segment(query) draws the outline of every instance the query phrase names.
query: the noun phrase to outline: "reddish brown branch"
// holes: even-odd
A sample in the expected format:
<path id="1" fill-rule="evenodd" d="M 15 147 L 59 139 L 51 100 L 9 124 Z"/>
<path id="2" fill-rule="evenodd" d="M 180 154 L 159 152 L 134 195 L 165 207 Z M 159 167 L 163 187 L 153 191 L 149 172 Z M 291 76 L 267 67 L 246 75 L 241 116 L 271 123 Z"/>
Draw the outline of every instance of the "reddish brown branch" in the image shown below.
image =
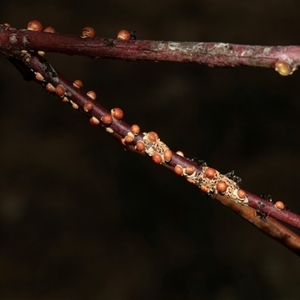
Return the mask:
<path id="1" fill-rule="evenodd" d="M 271 217 L 268 217 L 267 220 L 261 218 L 257 216 L 256 210 L 250 207 L 240 205 L 224 197 L 221 196 L 217 198 L 220 202 L 245 219 L 264 233 L 282 244 L 297 255 L 300 256 L 300 237 L 296 234 Z"/>
<path id="2" fill-rule="evenodd" d="M 266 217 L 268 216 L 272 216 L 272 217 L 282 221 L 295 227 L 300 228 L 300 216 L 292 212 L 287 209 L 279 209 L 273 202 L 267 201 L 249 192 L 247 192 L 248 200 L 249 200 L 248 204 L 253 208 L 263 213 Z"/>
<path id="3" fill-rule="evenodd" d="M 71 55 L 82 55 L 97 58 L 113 58 L 127 60 L 168 61 L 173 62 L 183 62 L 205 64 L 209 66 L 228 67 L 232 67 L 241 65 L 257 67 L 269 67 L 274 68 L 282 75 L 289 75 L 300 66 L 300 46 L 254 46 L 223 43 L 169 42 L 163 41 L 135 40 L 120 40 L 108 38 L 84 38 L 76 36 L 55 33 L 41 32 L 26 30 L 20 30 L 2 25 L 0 28 L 0 51 L 10 53 L 14 51 L 29 50 L 63 53 Z"/>
<path id="4" fill-rule="evenodd" d="M 171 152 L 164 143 L 160 142 L 156 134 L 151 132 L 146 134 L 141 134 L 137 128 L 129 125 L 122 120 L 123 113 L 119 108 L 111 111 L 107 110 L 80 89 L 80 81 L 71 83 L 55 70 L 47 61 L 40 57 L 35 55 L 23 52 L 15 55 L 13 59 L 17 59 L 18 65 L 23 64 L 22 69 L 34 74 L 33 78 L 50 92 L 57 95 L 65 102 L 71 104 L 73 108 L 81 110 L 90 120 L 92 124 L 101 126 L 121 141 L 124 146 L 131 150 L 151 157 L 154 162 L 161 164 L 169 168 L 179 175 L 183 176 L 190 182 L 194 184 L 241 216 L 269 236 L 281 243 L 296 254 L 300 256 L 300 237 L 276 221 L 271 216 L 278 218 L 299 227 L 299 221 L 300 217 L 286 210 L 271 209 L 272 204 L 265 200 L 250 193 L 240 190 L 236 183 L 224 175 L 220 175 L 215 169 L 209 168 L 204 164 L 200 166 L 185 158 L 179 153 Z M 227 194 L 217 186 L 221 183 L 220 182 L 226 183 L 228 189 L 231 189 L 231 193 Z M 163 155 L 155 155 L 158 153 L 150 153 L 149 150 L 158 149 L 160 146 L 163 150 Z M 257 214 L 258 208 L 261 213 L 265 213 L 264 218 Z M 167 151 L 169 151 L 170 159 L 165 158 Z M 235 189 L 238 196 L 233 197 Z M 260 204 L 265 202 L 265 206 Z M 240 192 L 244 195 L 238 194 Z"/>
<path id="5" fill-rule="evenodd" d="M 62 53 L 85 55 L 95 57 L 108 58 L 154 60 L 204 63 L 209 65 L 222 66 L 232 66 L 241 64 L 254 66 L 275 67 L 280 74 L 285 75 L 291 74 L 297 67 L 299 63 L 299 47 L 270 47 L 234 45 L 218 43 L 186 43 L 139 41 L 121 41 L 110 39 L 99 39 L 78 37 L 16 29 L 2 25 L 0 29 L 0 49 L 28 80 L 34 80 L 40 84 L 49 92 L 57 95 L 65 102 L 71 104 L 74 109 L 78 109 L 88 116 L 92 125 L 99 125 L 118 139 L 128 149 L 151 157 L 154 162 L 167 167 L 197 186 L 204 192 L 213 197 L 247 220 L 269 236 L 278 241 L 295 253 L 300 256 L 300 237 L 274 219 L 281 220 L 296 227 L 300 228 L 300 216 L 286 210 L 284 206 L 266 200 L 240 189 L 237 181 L 229 175 L 222 175 L 217 170 L 207 167 L 205 163 L 198 165 L 194 162 L 183 157 L 181 153 L 174 153 L 159 138 L 155 132 L 141 133 L 137 125 L 130 126 L 122 120 L 123 116 L 122 110 L 118 108 L 109 111 L 95 101 L 96 96 L 94 92 L 86 94 L 80 90 L 81 83 L 78 79 L 72 84 L 54 69 L 47 61 L 37 54 L 38 49 Z M 93 30 L 88 28 L 83 32 L 85 37 L 93 34 Z"/>

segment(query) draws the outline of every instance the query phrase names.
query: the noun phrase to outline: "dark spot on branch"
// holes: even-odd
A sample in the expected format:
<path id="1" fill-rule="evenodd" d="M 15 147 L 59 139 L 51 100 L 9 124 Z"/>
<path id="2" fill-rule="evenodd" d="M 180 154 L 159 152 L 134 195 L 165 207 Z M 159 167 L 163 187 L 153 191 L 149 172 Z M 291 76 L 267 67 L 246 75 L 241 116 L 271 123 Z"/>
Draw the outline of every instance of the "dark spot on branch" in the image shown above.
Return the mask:
<path id="1" fill-rule="evenodd" d="M 43 66 L 44 71 L 56 82 L 58 82 L 58 77 L 57 73 L 50 63 L 48 61 L 44 60 L 42 60 Z"/>
<path id="2" fill-rule="evenodd" d="M 105 47 L 106 46 L 109 47 L 113 47 L 116 43 L 117 42 L 113 39 L 104 39 L 103 43 Z"/>

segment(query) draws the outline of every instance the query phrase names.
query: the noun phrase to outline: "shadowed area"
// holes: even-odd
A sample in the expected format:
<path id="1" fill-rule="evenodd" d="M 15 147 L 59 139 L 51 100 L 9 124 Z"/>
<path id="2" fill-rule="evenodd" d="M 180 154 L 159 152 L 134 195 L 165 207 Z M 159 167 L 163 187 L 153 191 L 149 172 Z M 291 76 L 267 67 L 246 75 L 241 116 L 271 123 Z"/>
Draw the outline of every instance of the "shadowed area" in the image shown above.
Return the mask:
<path id="1" fill-rule="evenodd" d="M 1 101 L 0 120 L 0 244 L 0 299 L 297 299 L 299 288 L 298 257 L 248 224 L 223 206 L 201 194 L 199 190 L 164 168 L 155 165 L 149 160 L 125 151 L 114 139 L 98 127 L 92 127 L 84 116 L 45 92 L 36 83 L 24 81 L 18 72 L 5 58 L 0 56 L 0 97 Z M 164 142 L 173 150 L 181 150 L 189 157 L 199 157 L 223 173 L 233 170 L 243 179 L 242 187 L 254 193 L 272 194 L 274 200 L 282 200 L 295 212 L 300 213 L 297 188 L 300 177 L 298 173 L 300 145 L 298 138 L 300 126 L 299 70 L 287 78 L 270 69 L 240 67 L 221 69 L 189 64 L 113 61 L 46 53 L 46 58 L 70 80 L 82 79 L 84 91 L 95 90 L 102 105 L 107 108 L 120 107 L 124 110 L 126 122 L 139 124 L 143 131 L 157 131 Z M 114 37 L 122 28 L 136 30 L 137 39 L 221 42 L 263 45 L 299 45 L 298 29 L 300 4 L 296 1 L 282 2 L 203 2 L 165 1 L 153 4 L 147 1 L 90 2 L 74 1 L 5 1 L 0 12 L 0 23 L 7 22 L 18 28 L 25 28 L 30 20 L 38 19 L 46 26 L 53 26 L 58 32 L 80 35 L 82 27 L 93 26 L 97 36 Z"/>

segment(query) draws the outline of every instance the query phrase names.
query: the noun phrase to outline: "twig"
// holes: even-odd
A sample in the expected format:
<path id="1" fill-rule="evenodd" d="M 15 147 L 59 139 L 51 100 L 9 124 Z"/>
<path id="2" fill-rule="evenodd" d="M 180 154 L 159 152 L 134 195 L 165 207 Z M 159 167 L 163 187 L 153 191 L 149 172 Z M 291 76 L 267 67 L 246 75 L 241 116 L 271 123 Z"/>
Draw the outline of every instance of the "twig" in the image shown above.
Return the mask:
<path id="1" fill-rule="evenodd" d="M 239 188 L 239 178 L 231 173 L 223 175 L 213 168 L 207 166 L 205 162 L 196 163 L 184 157 L 182 153 L 171 151 L 167 145 L 161 141 L 156 132 L 141 133 L 138 125 L 129 125 L 122 120 L 124 114 L 120 108 L 115 108 L 109 111 L 96 102 L 96 93 L 91 91 L 86 94 L 79 89 L 82 85 L 81 80 L 75 80 L 72 84 L 53 68 L 50 64 L 34 50 L 47 48 L 36 47 L 30 48 L 31 44 L 28 39 L 34 36 L 38 39 L 39 35 L 31 35 L 31 32 L 24 30 L 16 30 L 3 25 L 0 29 L 0 42 L 3 37 L 2 33 L 12 33 L 8 36 L 9 42 L 0 43 L 1 50 L 28 80 L 32 79 L 43 86 L 47 91 L 60 97 L 62 101 L 71 104 L 74 109 L 78 109 L 85 114 L 93 125 L 99 125 L 121 142 L 123 146 L 130 150 L 150 157 L 154 162 L 170 169 L 198 187 L 211 198 L 215 198 L 258 228 L 266 234 L 281 243 L 296 254 L 300 256 L 300 237 L 272 218 L 281 220 L 296 227 L 300 228 L 300 216 L 288 211 L 281 202 L 272 203 L 261 197 L 256 196 Z M 68 44 L 66 49 L 74 49 L 68 43 L 74 39 L 77 48 L 76 42 L 82 38 L 59 35 L 41 33 L 43 38 L 53 36 L 59 38 L 52 40 L 55 44 L 61 38 L 67 37 L 63 44 Z M 116 42 L 115 45 L 121 45 L 126 48 L 133 44 L 131 40 L 127 42 Z M 18 48 L 20 37 L 30 52 Z"/>
<path id="2" fill-rule="evenodd" d="M 119 140 L 128 149 L 135 152 L 150 156 L 154 162 L 167 167 L 197 186 L 211 197 L 215 198 L 222 203 L 257 227 L 266 234 L 278 241 L 298 255 L 300 255 L 300 237 L 279 223 L 274 221 L 271 216 L 286 215 L 292 214 L 291 212 L 284 210 L 266 211 L 266 207 L 270 209 L 268 205 L 265 207 L 258 203 L 268 201 L 240 189 L 237 183 L 225 175 L 220 174 L 217 170 L 206 166 L 204 162 L 199 165 L 192 161 L 182 156 L 180 152 L 174 153 L 160 140 L 155 132 L 141 133 L 137 125 L 130 126 L 122 120 L 123 116 L 122 110 L 118 108 L 113 109 L 110 111 L 101 106 L 98 102 L 94 101 L 95 93 L 90 93 L 86 94 L 78 88 L 82 85 L 78 79 L 72 84 L 59 73 L 43 58 L 27 53 L 19 53 L 20 57 L 25 66 L 35 74 L 35 81 L 42 85 L 48 91 L 60 97 L 62 101 L 71 104 L 74 109 L 79 109 L 90 119 L 90 123 L 94 125 L 99 125 Z M 254 207 L 261 208 L 260 212 L 268 214 L 268 218 L 261 218 L 256 212 L 257 210 L 247 206 L 251 204 Z M 291 218 L 282 217 L 282 219 L 289 221 Z M 300 216 L 293 214 L 299 220 Z M 298 221 L 293 225 L 299 225 Z"/>
<path id="3" fill-rule="evenodd" d="M 205 64 L 212 67 L 233 67 L 242 65 L 246 66 L 275 68 L 281 75 L 290 75 L 297 69 L 300 64 L 300 46 L 256 46 L 221 43 L 155 41 L 147 40 L 120 40 L 116 39 L 91 37 L 87 38 L 63 34 L 26 30 L 20 30 L 2 25 L 0 28 L 0 51 L 5 52 L 28 50 L 43 51 L 61 53 L 72 55 L 81 55 L 96 58 L 113 58 L 125 60 L 164 61 Z"/>

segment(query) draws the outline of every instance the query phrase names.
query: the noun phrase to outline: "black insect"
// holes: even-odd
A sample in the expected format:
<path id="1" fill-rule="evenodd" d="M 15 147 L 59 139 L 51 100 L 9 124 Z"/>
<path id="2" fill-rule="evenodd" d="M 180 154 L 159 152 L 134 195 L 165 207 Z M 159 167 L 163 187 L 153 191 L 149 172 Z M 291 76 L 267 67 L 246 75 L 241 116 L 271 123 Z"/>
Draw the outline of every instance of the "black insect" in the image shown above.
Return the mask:
<path id="1" fill-rule="evenodd" d="M 210 199 L 214 199 L 215 198 L 215 194 L 213 190 L 210 190 L 207 194 L 207 195 Z"/>
<path id="2" fill-rule="evenodd" d="M 193 162 L 196 164 L 201 167 L 207 167 L 207 163 L 203 160 L 201 160 L 197 157 L 193 157 L 193 158 L 189 160 Z"/>
<path id="3" fill-rule="evenodd" d="M 272 196 L 269 194 L 261 194 L 260 197 L 270 202 L 274 202 L 272 200 Z"/>
<path id="4" fill-rule="evenodd" d="M 234 181 L 239 185 L 242 181 L 242 179 L 236 175 L 235 174 L 233 169 L 230 173 L 229 171 L 227 174 L 224 175 L 226 176 L 230 179 Z"/>
<path id="5" fill-rule="evenodd" d="M 131 30 L 129 31 L 131 38 L 131 40 L 136 40 L 137 39 L 136 34 L 136 30 Z"/>
<path id="6" fill-rule="evenodd" d="M 261 213 L 261 208 L 262 210 L 265 206 L 265 204 L 263 202 L 259 201 L 258 204 L 258 209 L 256 211 L 256 215 L 259 216 L 262 221 L 266 221 L 268 217 L 268 215 L 267 215 L 262 212 Z"/>
<path id="7" fill-rule="evenodd" d="M 265 208 L 265 204 L 263 202 L 259 201 L 258 202 L 258 208 L 259 210 Z"/>
<path id="8" fill-rule="evenodd" d="M 42 61 L 43 63 L 43 67 L 46 72 L 51 78 L 52 80 L 57 81 L 58 81 L 58 76 L 56 71 L 53 67 L 48 61 L 44 60 Z"/>
<path id="9" fill-rule="evenodd" d="M 256 213 L 257 217 L 258 215 L 262 221 L 266 221 L 268 217 L 269 216 L 265 214 L 260 211 L 257 210 Z"/>

